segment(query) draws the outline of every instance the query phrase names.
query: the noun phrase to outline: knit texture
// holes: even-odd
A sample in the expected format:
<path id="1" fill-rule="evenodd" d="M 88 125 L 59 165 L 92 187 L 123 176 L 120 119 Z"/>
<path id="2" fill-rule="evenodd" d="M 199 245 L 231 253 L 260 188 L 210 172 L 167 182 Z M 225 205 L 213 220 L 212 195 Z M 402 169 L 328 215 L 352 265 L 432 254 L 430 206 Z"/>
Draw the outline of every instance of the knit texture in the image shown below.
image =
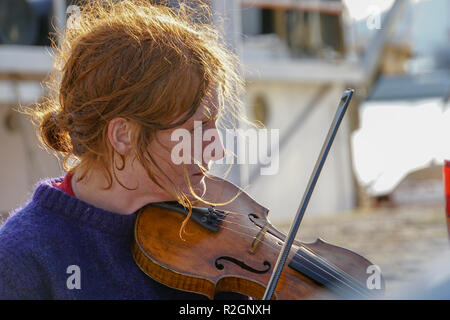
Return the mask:
<path id="1" fill-rule="evenodd" d="M 52 185 L 62 179 L 42 180 L 37 186 L 31 199 L 23 208 L 12 214 L 0 230 L 0 299 L 180 299 L 206 299 L 202 296 L 173 289 L 151 279 L 141 271 L 134 261 L 131 252 L 136 214 L 124 215 L 97 208 L 70 196 Z M 243 298 L 239 295 L 228 293 L 219 298 L 232 299 Z M 73 287 L 79 278 L 80 288 Z"/>

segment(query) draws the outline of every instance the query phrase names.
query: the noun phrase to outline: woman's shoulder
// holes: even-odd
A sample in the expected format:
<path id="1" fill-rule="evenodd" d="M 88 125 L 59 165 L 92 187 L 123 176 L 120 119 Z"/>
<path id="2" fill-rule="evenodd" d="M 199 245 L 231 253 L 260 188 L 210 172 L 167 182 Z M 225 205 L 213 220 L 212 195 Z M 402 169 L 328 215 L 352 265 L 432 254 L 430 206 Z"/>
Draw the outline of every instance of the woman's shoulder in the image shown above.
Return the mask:
<path id="1" fill-rule="evenodd" d="M 0 251 L 5 250 L 9 252 L 19 252 L 25 249 L 30 242 L 34 243 L 39 239 L 41 235 L 45 234 L 45 225 L 43 217 L 38 215 L 33 209 L 33 204 L 29 202 L 26 206 L 11 213 L 4 223 L 0 226 Z"/>
<path id="2" fill-rule="evenodd" d="M 46 294 L 45 290 L 38 290 L 35 288 L 46 288 L 41 282 L 42 280 L 37 270 L 41 270 L 41 263 L 40 254 L 45 243 L 45 228 L 43 228 L 42 217 L 33 213 L 33 203 L 28 203 L 26 206 L 10 214 L 6 221 L 0 228 L 0 299 L 17 299 L 44 298 Z"/>
<path id="3" fill-rule="evenodd" d="M 91 205 L 68 194 L 56 186 L 57 182 L 61 182 L 62 178 L 42 180 L 38 183 L 28 203 L 22 208 L 17 210 L 9 216 L 5 223 L 0 228 L 0 249 L 2 246 L 2 240 L 6 238 L 11 238 L 7 241 L 21 242 L 30 241 L 49 247 L 54 243 L 60 243 L 62 239 L 70 237 L 78 237 L 82 234 L 88 233 L 128 236 L 133 232 L 136 214 L 124 215 L 104 210 Z"/>
<path id="4" fill-rule="evenodd" d="M 48 179 L 38 183 L 32 196 L 25 205 L 10 212 L 7 217 L 3 219 L 3 223 L 0 223 L 0 249 L 7 244 L 10 245 L 15 244 L 19 245 L 25 243 L 34 238 L 41 238 L 46 235 L 48 235 L 48 229 L 52 227 L 52 220 L 48 210 L 42 205 L 42 198 L 49 198 L 44 194 L 46 189 L 51 188 L 51 183 L 54 181 L 58 181 L 58 179 Z"/>
<path id="5" fill-rule="evenodd" d="M 36 275 L 37 270 L 41 270 L 49 255 L 61 242 L 60 236 L 65 233 L 66 228 L 61 224 L 51 210 L 47 209 L 44 204 L 49 195 L 45 193 L 45 190 L 51 188 L 53 180 L 49 179 L 38 183 L 33 194 L 27 203 L 22 207 L 12 211 L 0 226 L 0 273 L 9 283 L 13 278 L 17 278 L 15 285 L 21 286 L 25 281 L 29 281 L 28 277 L 40 277 Z M 6 284 L 1 282 L 6 280 L 2 279 L 0 282 L 0 286 L 5 286 Z M 0 298 L 5 294 L 0 290 Z"/>

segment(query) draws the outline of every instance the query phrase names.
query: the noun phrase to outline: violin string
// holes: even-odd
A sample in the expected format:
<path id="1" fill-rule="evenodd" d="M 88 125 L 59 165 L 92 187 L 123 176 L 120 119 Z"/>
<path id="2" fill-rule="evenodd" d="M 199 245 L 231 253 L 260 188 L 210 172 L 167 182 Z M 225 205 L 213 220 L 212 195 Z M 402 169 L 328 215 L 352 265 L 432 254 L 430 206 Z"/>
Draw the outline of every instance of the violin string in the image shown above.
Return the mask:
<path id="1" fill-rule="evenodd" d="M 238 234 L 239 234 L 243 235 L 247 237 L 251 237 L 251 236 L 245 233 L 237 231 L 231 228 L 220 225 L 216 225 L 219 227 L 223 229 L 230 230 L 228 231 L 234 232 Z"/>
<path id="2" fill-rule="evenodd" d="M 334 279 L 342 283 L 348 287 L 359 293 L 363 295 L 366 293 L 361 291 L 357 288 L 353 287 L 352 285 L 337 277 L 309 259 L 295 252 L 290 251 L 293 255 L 302 259 L 316 267 L 324 272 L 330 276 Z M 350 275 L 345 276 L 345 272 L 339 269 L 336 269 L 336 267 L 322 259 L 322 263 L 323 263 L 329 266 L 330 268 L 335 269 L 335 272 L 339 274 L 338 270 L 344 274 L 339 275 L 344 279 L 349 282 L 354 282 L 354 280 L 350 280 L 351 276 Z M 237 231 L 232 228 L 225 227 L 220 225 L 216 225 L 222 228 L 242 235 L 246 237 L 255 238 L 255 237 L 247 233 Z M 228 221 L 225 219 L 220 219 L 219 219 L 239 226 L 248 228 L 254 230 L 258 230 L 257 228 L 253 228 L 243 225 Z M 278 250 L 272 245 L 263 239 L 259 241 L 264 244 L 275 250 Z M 309 270 L 313 273 L 319 275 L 318 273 L 304 266 L 305 268 Z M 301 249 L 304 246 L 300 246 Z"/>
<path id="3" fill-rule="evenodd" d="M 318 256 L 314 258 L 318 260 L 324 265 L 331 269 L 333 269 L 336 274 L 342 277 L 345 281 L 332 274 L 315 263 L 299 254 L 294 252 L 293 255 L 310 263 L 324 272 L 328 274 L 328 275 L 356 291 L 360 291 L 344 281 L 356 283 L 358 282 L 351 276 L 344 271 L 337 268 L 332 264 Z M 233 214 L 241 216 L 245 214 L 234 213 L 227 210 L 225 218 L 216 218 L 219 220 L 239 226 L 245 228 L 249 229 L 256 232 L 262 229 L 255 227 L 250 227 L 245 225 L 230 221 L 226 220 L 229 214 Z M 249 234 L 240 232 L 233 229 L 233 228 L 222 227 L 231 231 L 254 239 L 256 237 Z M 271 247 L 272 249 L 277 250 L 276 248 L 262 239 L 261 243 L 265 244 Z M 299 245 L 299 248 L 303 248 L 305 250 L 310 251 L 309 249 L 303 246 Z M 307 268 L 313 273 L 317 275 L 317 273 Z M 364 292 L 358 292 L 363 295 L 364 295 Z M 277 240 L 282 241 L 281 238 Z"/>
<path id="4" fill-rule="evenodd" d="M 230 217 L 234 219 L 234 220 L 241 221 L 241 218 L 236 216 L 234 216 Z"/>
<path id="5" fill-rule="evenodd" d="M 230 211 L 226 211 L 226 214 L 229 215 L 229 214 L 233 215 L 244 216 L 248 216 L 245 214 L 239 213 Z"/>
<path id="6" fill-rule="evenodd" d="M 244 228 L 246 228 L 252 231 L 258 231 L 261 229 L 256 227 L 251 227 L 240 223 L 229 221 L 225 219 L 221 218 L 217 218 L 217 220 L 221 220 L 221 221 L 234 224 Z"/>
<path id="7" fill-rule="evenodd" d="M 353 279 L 353 277 L 349 275 L 344 271 L 340 269 L 318 256 L 314 258 L 320 261 L 323 265 L 329 267 L 327 268 L 333 269 L 336 274 L 344 279 L 343 280 L 324 269 L 309 259 L 301 255 L 296 252 L 289 250 L 289 255 L 293 255 L 308 262 L 312 265 L 321 270 L 332 278 L 343 284 L 348 287 L 362 295 L 368 295 L 365 291 L 360 291 L 360 289 L 353 287 L 350 283 L 355 283 L 361 285 L 360 283 Z M 251 227 L 221 218 L 216 217 L 216 219 L 255 231 L 259 232 L 262 228 Z M 217 226 L 242 235 L 256 240 L 256 236 L 250 235 L 250 234 L 237 231 L 232 228 L 225 227 L 216 223 L 216 227 Z M 261 244 L 264 244 L 278 252 L 278 248 L 267 242 L 263 239 L 259 240 Z M 237 213 L 226 211 L 225 218 L 231 215 L 247 216 L 244 214 Z M 304 268 L 307 269 L 312 273 L 318 276 L 322 276 L 318 273 L 303 265 Z M 301 245 L 298 245 L 300 249 L 304 249 L 310 251 L 309 249 Z M 333 285 L 342 289 L 342 287 L 335 283 Z M 272 235 L 274 237 L 279 241 L 282 242 L 284 241 Z M 234 219 L 240 220 L 240 218 L 231 216 Z"/>
<path id="8" fill-rule="evenodd" d="M 307 258 L 302 256 L 297 253 L 293 252 L 291 252 L 293 255 L 308 262 L 330 276 L 331 277 L 336 280 L 355 291 L 362 295 L 366 295 L 364 291 L 360 291 L 360 289 L 354 287 L 350 284 L 335 276 L 331 273 L 324 269 Z M 254 237 L 248 234 L 237 231 L 231 228 L 224 227 L 219 225 L 219 227 L 223 228 L 242 235 L 248 237 L 254 238 Z M 273 249 L 277 249 L 272 245 L 261 239 L 261 243 L 266 245 Z M 318 273 L 313 270 L 312 270 L 306 266 L 303 266 L 304 268 L 309 270 L 310 272 L 319 276 L 320 276 Z M 335 286 L 341 289 L 344 288 L 338 284 L 334 283 Z M 352 280 L 346 279 L 346 281 L 351 282 L 355 282 Z M 325 263 L 331 266 L 333 266 L 328 263 Z"/>
<path id="9" fill-rule="evenodd" d="M 345 280 L 343 280 L 336 276 L 321 268 L 321 267 L 310 260 L 301 255 L 297 253 L 295 253 L 296 256 L 312 264 L 331 276 L 333 278 L 339 281 L 348 287 L 357 292 L 362 296 L 366 295 L 367 297 L 367 293 L 362 289 L 353 286 L 351 283 L 356 283 L 354 284 L 360 285 L 357 281 L 352 279 L 352 277 L 343 271 L 339 269 L 338 269 L 333 265 L 327 262 L 319 257 L 315 257 L 314 259 L 325 261 L 325 265 L 330 268 L 335 270 L 333 271 L 343 278 Z M 310 269 L 305 266 L 304 267 L 306 268 L 310 270 Z M 304 248 L 302 245 L 300 248 Z M 338 273 L 343 273 L 341 274 Z"/>
<path id="10" fill-rule="evenodd" d="M 238 225 L 244 227 L 244 226 L 236 222 L 228 221 L 224 220 L 219 218 L 218 220 L 222 220 L 222 221 L 236 225 Z"/>
<path id="11" fill-rule="evenodd" d="M 351 275 L 342 270 L 337 268 L 332 264 L 325 260 L 319 256 L 318 256 L 314 259 L 320 260 L 322 264 L 328 265 L 328 267 L 334 269 L 335 272 L 339 274 L 340 273 L 343 278 L 347 278 L 346 280 L 350 282 L 356 282 Z M 240 224 L 223 219 L 219 218 L 219 220 L 221 220 L 225 222 L 232 223 L 241 227 L 246 228 L 253 231 L 258 231 L 261 229 L 256 227 L 251 227 L 241 224 Z M 308 251 L 312 251 L 311 250 L 301 245 L 297 245 L 301 248 Z M 250 235 L 246 235 L 253 238 L 255 237 L 251 235 Z M 233 213 L 231 212 L 227 212 L 227 217 L 229 213 Z M 313 264 L 314 263 L 308 260 L 307 261 Z M 283 240 L 276 238 L 280 241 L 282 241 Z M 233 231 L 232 229 L 229 230 Z M 295 254 L 298 256 L 300 255 Z M 302 256 L 299 257 L 303 258 Z M 238 214 L 241 215 L 243 214 Z"/>
<path id="12" fill-rule="evenodd" d="M 359 282 L 346 272 L 345 271 L 338 268 L 334 265 L 321 257 L 317 255 L 315 258 L 316 259 L 320 261 L 324 264 L 329 266 L 331 268 L 336 270 L 334 271 L 344 278 L 348 278 L 346 280 L 350 282 L 357 283 L 355 284 L 361 285 Z M 303 245 L 299 245 L 300 249 L 303 249 L 304 251 L 308 251 L 315 255 L 315 253 L 308 248 Z"/>
<path id="13" fill-rule="evenodd" d="M 348 287 L 349 287 L 355 291 L 360 291 L 359 290 L 346 283 L 340 279 L 334 276 L 330 273 L 319 266 L 315 264 L 310 260 L 296 253 L 293 253 L 293 255 L 297 256 L 302 259 L 310 263 L 323 271 L 333 278 L 341 282 Z M 230 228 L 219 225 L 218 224 L 219 227 L 242 235 L 248 237 L 252 237 L 251 235 L 234 230 Z M 263 240 L 261 240 L 261 243 L 266 245 L 274 249 L 276 249 L 276 248 Z M 306 266 L 302 266 L 308 270 L 312 273 L 318 275 L 320 275 L 318 273 L 311 269 Z M 334 284 L 337 288 L 343 289 L 343 287 L 338 284 Z M 361 294 L 364 295 L 364 293 L 358 292 Z"/>
<path id="14" fill-rule="evenodd" d="M 252 227 L 239 223 L 226 220 L 226 216 L 227 218 L 229 214 L 236 214 L 228 211 L 225 216 L 225 218 L 221 218 L 217 217 L 216 219 L 224 222 L 230 223 L 241 226 L 241 227 L 246 228 L 253 231 L 258 231 L 261 229 L 257 227 Z M 233 217 L 231 218 L 236 219 L 240 221 L 242 220 L 240 218 Z M 243 214 L 238 214 L 241 215 Z"/>

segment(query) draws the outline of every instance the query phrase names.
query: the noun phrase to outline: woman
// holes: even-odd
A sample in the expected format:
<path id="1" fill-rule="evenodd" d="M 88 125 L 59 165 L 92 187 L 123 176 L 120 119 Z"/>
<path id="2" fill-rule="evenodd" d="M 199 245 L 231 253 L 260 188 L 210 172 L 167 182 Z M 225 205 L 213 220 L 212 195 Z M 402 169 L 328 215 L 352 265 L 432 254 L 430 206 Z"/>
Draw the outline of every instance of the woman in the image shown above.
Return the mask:
<path id="1" fill-rule="evenodd" d="M 0 298 L 9 299 L 196 299 L 202 296 L 173 289 L 153 281 L 138 268 L 132 257 L 133 229 L 138 210 L 150 203 L 175 200 L 187 206 L 206 206 L 210 203 L 220 204 L 224 209 L 246 211 L 265 210 L 228 181 L 207 176 L 209 162 L 222 158 L 224 151 L 218 135 L 213 139 L 214 149 L 204 153 L 209 144 L 201 141 L 202 153 L 191 149 L 190 162 L 179 162 L 172 151 L 178 142 L 171 139 L 176 129 L 192 133 L 193 145 L 198 145 L 198 138 L 193 133 L 198 126 L 217 133 L 216 120 L 223 111 L 225 101 L 237 106 L 242 82 L 237 73 L 235 58 L 225 48 L 211 27 L 193 22 L 188 11 L 182 7 L 176 13 L 163 6 L 153 6 L 137 1 L 101 3 L 96 1 L 82 8 L 74 28 L 67 30 L 55 60 L 61 68 L 50 83 L 55 91 L 34 110 L 29 111 L 39 126 L 39 136 L 46 146 L 62 156 L 68 172 L 64 178 L 44 180 L 38 184 L 28 204 L 10 217 L 0 230 Z M 181 226 L 172 226 L 180 229 L 180 237 L 188 220 Z M 239 295 L 224 295 L 235 299 Z"/>

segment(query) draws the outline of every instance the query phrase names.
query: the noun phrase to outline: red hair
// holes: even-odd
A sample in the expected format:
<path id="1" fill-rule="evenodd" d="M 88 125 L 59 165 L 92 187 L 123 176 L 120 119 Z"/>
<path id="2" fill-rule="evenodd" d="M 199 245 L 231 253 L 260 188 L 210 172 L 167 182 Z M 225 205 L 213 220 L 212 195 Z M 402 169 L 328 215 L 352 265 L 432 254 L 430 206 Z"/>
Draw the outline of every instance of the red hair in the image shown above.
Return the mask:
<path id="1" fill-rule="evenodd" d="M 124 167 L 117 167 L 114 160 L 116 153 L 109 143 L 107 131 L 109 121 L 119 116 L 134 121 L 137 128 L 134 139 L 136 158 L 143 166 L 152 180 L 168 192 L 167 186 L 162 186 L 153 173 L 155 168 L 161 170 L 146 148 L 154 139 L 157 131 L 179 126 L 192 116 L 206 98 L 211 97 L 211 87 L 219 87 L 220 101 L 226 101 L 231 110 L 239 106 L 243 83 L 238 71 L 238 58 L 228 50 L 218 32 L 209 23 L 198 23 L 198 13 L 181 4 L 177 10 L 160 5 L 153 5 L 146 1 L 133 0 L 120 2 L 109 0 L 88 2 L 80 8 L 81 15 L 72 29 L 66 29 L 59 47 L 55 46 L 55 72 L 47 83 L 52 91 L 35 109 L 29 112 L 39 127 L 39 136 L 44 145 L 63 157 L 64 168 L 68 170 L 81 169 L 83 178 L 91 168 L 102 168 L 111 188 L 116 169 L 120 170 Z M 202 6 L 200 11 L 207 22 L 211 15 L 206 6 Z M 71 167 L 68 160 L 74 161 Z M 183 198 L 178 194 L 179 202 Z M 219 109 L 225 106 L 214 106 Z"/>

